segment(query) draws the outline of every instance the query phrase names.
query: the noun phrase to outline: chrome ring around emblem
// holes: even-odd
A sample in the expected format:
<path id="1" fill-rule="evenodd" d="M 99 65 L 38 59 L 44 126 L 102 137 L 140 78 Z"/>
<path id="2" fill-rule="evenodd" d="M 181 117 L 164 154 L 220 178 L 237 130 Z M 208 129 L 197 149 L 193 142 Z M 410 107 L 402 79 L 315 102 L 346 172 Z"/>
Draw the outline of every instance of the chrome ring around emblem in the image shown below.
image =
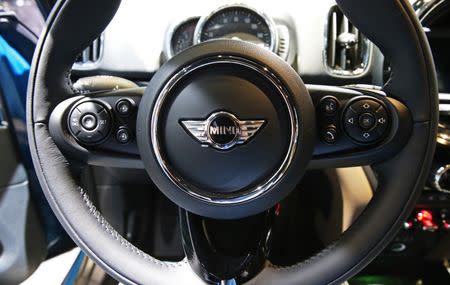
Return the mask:
<path id="1" fill-rule="evenodd" d="M 150 133 L 153 151 L 157 161 L 166 176 L 175 185 L 180 189 L 196 199 L 216 205 L 236 205 L 250 201 L 262 195 L 273 188 L 283 177 L 291 164 L 296 151 L 298 141 L 299 129 L 299 122 L 297 113 L 292 104 L 288 93 L 279 79 L 266 67 L 247 59 L 234 56 L 222 55 L 218 55 L 194 63 L 183 68 L 170 79 L 164 86 L 157 97 L 151 116 L 151 124 Z M 272 175 L 257 185 L 252 187 L 226 196 L 209 193 L 207 195 L 200 189 L 196 189 L 178 177 L 162 155 L 160 143 L 158 138 L 159 130 L 159 120 L 162 108 L 171 91 L 186 75 L 205 67 L 218 64 L 232 64 L 247 68 L 262 76 L 272 84 L 281 96 L 289 114 L 290 136 L 288 149 L 280 165 Z"/>

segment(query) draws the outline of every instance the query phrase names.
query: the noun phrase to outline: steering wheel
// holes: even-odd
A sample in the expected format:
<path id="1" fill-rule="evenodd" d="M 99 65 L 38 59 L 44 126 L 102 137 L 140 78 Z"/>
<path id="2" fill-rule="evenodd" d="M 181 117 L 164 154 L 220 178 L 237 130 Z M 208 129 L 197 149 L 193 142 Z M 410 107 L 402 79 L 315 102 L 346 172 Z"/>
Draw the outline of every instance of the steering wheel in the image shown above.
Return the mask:
<path id="1" fill-rule="evenodd" d="M 423 187 L 434 151 L 438 116 L 437 84 L 432 57 L 424 32 L 407 0 L 337 0 L 338 5 L 353 24 L 375 44 L 389 60 L 392 70 L 388 83 L 379 91 L 355 86 L 347 88 L 305 85 L 297 74 L 287 63 L 263 48 L 242 41 L 218 40 L 197 45 L 177 55 L 163 65 L 152 78 L 146 89 L 114 90 L 98 94 L 80 94 L 72 85 L 70 78 L 71 67 L 78 54 L 103 31 L 119 7 L 120 0 L 60 0 L 55 6 L 37 48 L 31 71 L 28 98 L 28 132 L 33 161 L 41 186 L 56 216 L 78 246 L 108 273 L 124 284 L 199 284 L 205 282 L 225 283 L 230 280 L 252 284 L 337 284 L 350 278 L 376 257 L 394 236 L 412 209 Z M 287 267 L 278 267 L 266 262 L 266 240 L 269 234 L 273 206 L 292 191 L 308 168 L 340 167 L 371 164 L 380 183 L 372 200 L 353 224 L 338 240 L 306 261 Z M 137 248 L 118 233 L 102 216 L 70 168 L 73 158 L 90 164 L 144 168 L 161 191 L 180 207 L 184 246 L 187 258 L 180 262 L 166 262 L 158 260 Z M 204 247 L 204 234 L 198 222 L 254 219 L 256 214 L 258 231 L 244 261 L 224 258 Z M 92 146 L 108 140 L 102 130 L 114 124 L 112 105 L 115 99 L 130 95 L 138 109 L 137 117 L 125 119 L 135 132 L 137 147 L 133 156 L 118 152 L 113 147 L 93 150 Z M 335 145 L 323 142 L 320 134 L 330 122 L 339 127 L 327 131 L 341 133 L 341 139 Z M 340 111 L 336 114 L 324 113 L 322 107 L 331 94 L 335 99 Z M 363 129 L 353 123 L 364 114 L 377 121 Z M 81 131 L 77 133 L 80 123 L 88 129 L 94 119 L 99 120 L 98 133 Z M 225 265 L 238 267 L 229 272 Z"/>

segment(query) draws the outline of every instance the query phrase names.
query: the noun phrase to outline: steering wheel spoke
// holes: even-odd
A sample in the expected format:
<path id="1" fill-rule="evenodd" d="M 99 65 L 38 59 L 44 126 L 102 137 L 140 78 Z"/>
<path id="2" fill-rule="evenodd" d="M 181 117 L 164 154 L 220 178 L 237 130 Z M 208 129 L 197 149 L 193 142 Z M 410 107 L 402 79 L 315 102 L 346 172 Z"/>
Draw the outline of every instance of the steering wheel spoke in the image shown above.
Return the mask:
<path id="1" fill-rule="evenodd" d="M 306 85 L 313 100 L 316 110 L 317 137 L 313 153 L 313 157 L 309 164 L 309 168 L 347 167 L 352 166 L 368 165 L 385 160 L 400 150 L 407 141 L 411 133 L 412 123 L 408 109 L 399 101 L 389 97 L 380 88 L 364 85 L 355 85 L 343 87 L 337 87 L 313 85 Z"/>
<path id="2" fill-rule="evenodd" d="M 372 86 L 357 85 L 342 87 L 306 85 L 316 108 L 316 140 L 312 159 L 308 167 L 312 169 L 327 167 L 341 167 L 361 165 L 367 165 L 385 160 L 398 151 L 408 139 L 413 125 L 407 107 L 397 100 L 389 97 L 380 89 Z M 69 156 L 77 160 L 94 165 L 143 168 L 136 142 L 136 115 L 145 87 L 89 93 L 69 98 L 60 103 L 52 112 L 49 125 L 50 133 L 59 147 Z M 92 114 L 89 108 L 96 108 L 98 113 L 93 117 L 85 115 Z M 84 127 L 82 122 L 94 125 Z"/>
<path id="3" fill-rule="evenodd" d="M 143 168 L 136 142 L 136 123 L 137 109 L 145 88 L 130 88 L 126 89 L 88 93 L 70 98 L 58 104 L 51 114 L 49 124 L 49 131 L 56 144 L 70 158 L 85 163 L 100 166 L 109 166 L 127 168 Z"/>

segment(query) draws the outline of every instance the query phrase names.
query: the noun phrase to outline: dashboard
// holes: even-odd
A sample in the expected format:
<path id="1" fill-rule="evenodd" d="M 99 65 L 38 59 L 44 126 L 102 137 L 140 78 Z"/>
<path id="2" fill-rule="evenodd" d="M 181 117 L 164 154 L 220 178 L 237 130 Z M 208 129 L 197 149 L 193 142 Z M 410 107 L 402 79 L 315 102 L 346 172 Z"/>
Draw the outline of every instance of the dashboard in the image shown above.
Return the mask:
<path id="1" fill-rule="evenodd" d="M 171 1 L 161 1 L 158 5 L 158 9 L 152 9 L 152 4 L 144 0 L 124 0 L 114 18 L 102 35 L 100 56 L 94 63 L 85 66 L 75 65 L 74 74 L 80 76 L 99 74 L 116 75 L 135 80 L 148 81 L 161 65 L 175 54 L 192 45 L 208 40 L 224 37 L 248 41 L 265 46 L 284 59 L 301 75 L 305 82 L 312 84 L 321 84 L 340 85 L 360 83 L 382 85 L 383 56 L 375 46 L 363 55 L 365 61 L 364 72 L 349 76 L 335 74 L 327 67 L 325 49 L 334 45 L 327 45 L 331 40 L 327 40 L 326 31 L 329 25 L 330 14 L 336 3 L 332 0 L 316 1 L 313 6 L 308 0 L 253 1 L 246 1 L 246 5 L 237 4 L 232 0 L 222 0 L 178 2 L 179 9 L 171 9 Z M 350 26 L 349 35 L 355 33 Z M 337 20 L 340 24 L 343 17 L 339 16 Z M 163 14 L 159 11 L 171 11 Z"/>

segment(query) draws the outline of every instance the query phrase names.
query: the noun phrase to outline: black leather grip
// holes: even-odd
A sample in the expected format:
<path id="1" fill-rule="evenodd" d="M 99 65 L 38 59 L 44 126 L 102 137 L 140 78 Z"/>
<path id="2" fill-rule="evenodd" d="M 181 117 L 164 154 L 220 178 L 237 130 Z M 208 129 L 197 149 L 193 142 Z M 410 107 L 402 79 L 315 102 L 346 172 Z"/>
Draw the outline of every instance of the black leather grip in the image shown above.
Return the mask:
<path id="1" fill-rule="evenodd" d="M 407 105 L 415 122 L 410 140 L 400 152 L 390 160 L 374 166 L 378 172 L 380 186 L 368 207 L 351 227 L 336 242 L 305 262 L 285 268 L 268 267 L 249 283 L 258 284 L 338 284 L 354 274 L 375 258 L 393 237 L 413 207 L 425 181 L 435 147 L 438 107 L 436 78 L 431 52 L 419 23 L 407 0 L 337 0 L 338 4 L 353 23 L 378 46 L 391 62 L 393 74 L 384 91 Z M 54 143 L 49 133 L 47 124 L 50 113 L 58 102 L 74 93 L 69 78 L 69 70 L 76 56 L 106 27 L 120 4 L 120 0 L 60 0 L 48 20 L 48 28 L 44 33 L 37 48 L 30 80 L 28 99 L 28 131 L 32 156 L 40 183 L 53 210 L 71 237 L 89 256 L 109 273 L 120 281 L 127 284 L 197 284 L 202 283 L 185 262 L 169 263 L 157 260 L 136 248 L 119 235 L 98 212 L 69 171 L 68 162 Z"/>

